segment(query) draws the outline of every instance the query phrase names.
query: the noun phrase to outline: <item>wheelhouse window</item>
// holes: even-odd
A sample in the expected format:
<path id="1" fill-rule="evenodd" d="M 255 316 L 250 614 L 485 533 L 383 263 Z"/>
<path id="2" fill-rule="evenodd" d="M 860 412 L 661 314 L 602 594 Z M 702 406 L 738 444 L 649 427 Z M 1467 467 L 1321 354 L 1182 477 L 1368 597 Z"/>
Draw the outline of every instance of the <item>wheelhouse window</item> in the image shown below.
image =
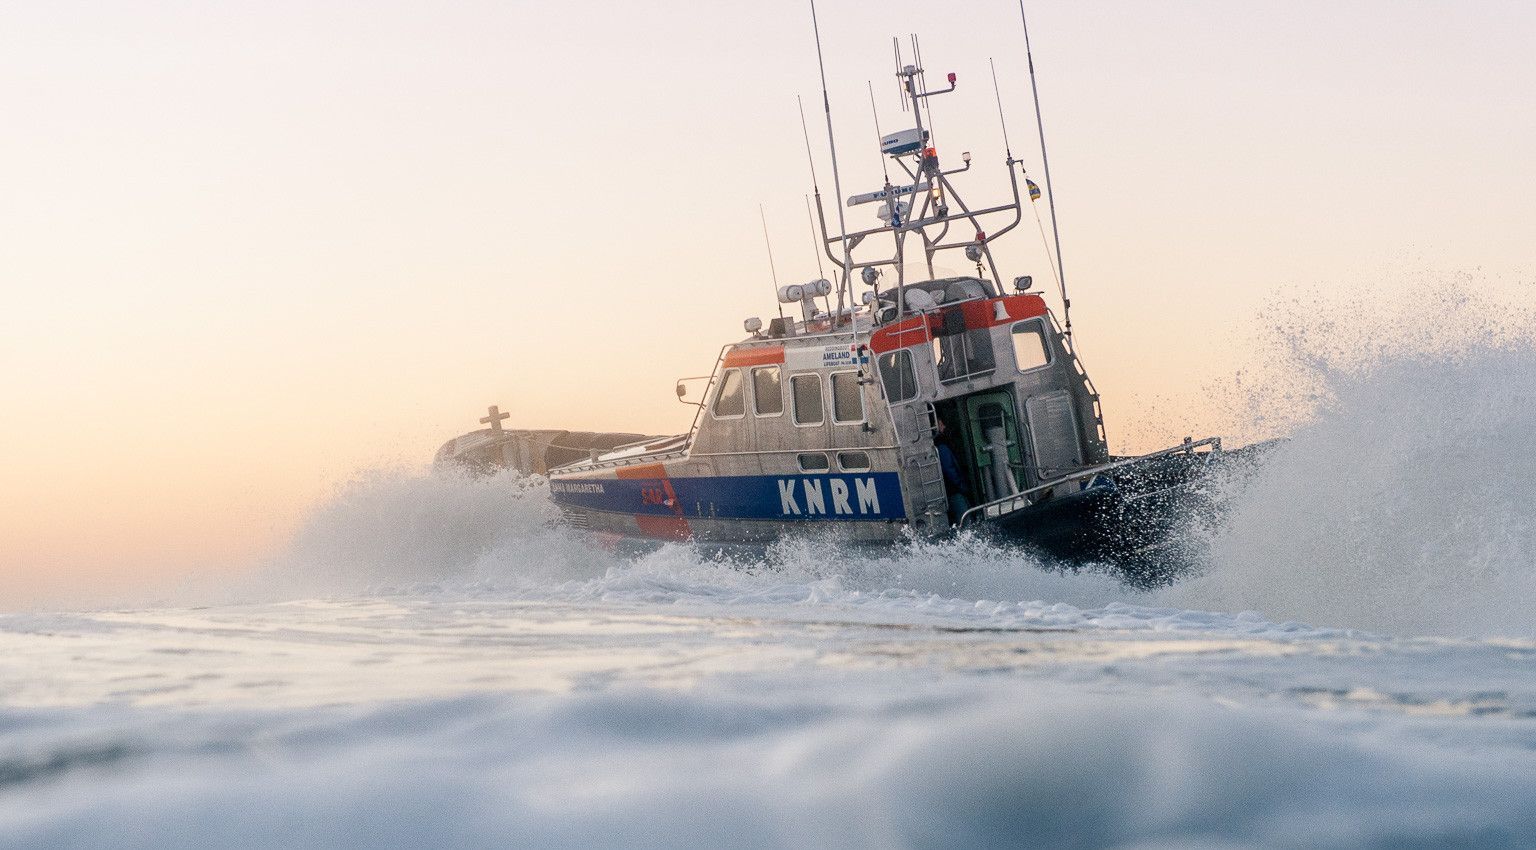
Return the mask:
<path id="1" fill-rule="evenodd" d="M 793 418 L 796 425 L 809 426 L 822 424 L 825 419 L 820 374 L 800 374 L 791 377 L 791 392 L 793 407 Z"/>
<path id="2" fill-rule="evenodd" d="M 918 396 L 918 387 L 911 352 L 906 349 L 898 349 L 882 355 L 878 358 L 879 370 L 887 398 L 893 404 L 907 401 Z"/>
<path id="3" fill-rule="evenodd" d="M 866 452 L 858 451 L 838 452 L 837 457 L 839 468 L 844 472 L 868 472 L 871 468 L 869 456 Z"/>
<path id="4" fill-rule="evenodd" d="M 831 375 L 833 406 L 833 419 L 835 423 L 855 423 L 864 421 L 863 397 L 857 372 L 838 372 Z"/>
<path id="5" fill-rule="evenodd" d="M 826 472 L 831 468 L 826 454 L 817 452 L 818 453 L 801 453 L 797 455 L 798 468 L 802 472 L 815 473 Z"/>
<path id="6" fill-rule="evenodd" d="M 937 337 L 933 341 L 935 361 L 941 382 L 947 383 L 987 374 L 995 370 L 995 360 L 991 344 L 990 329 L 980 328 Z"/>
<path id="7" fill-rule="evenodd" d="M 754 411 L 757 416 L 777 416 L 783 414 L 784 404 L 780 370 L 779 366 L 769 366 L 752 369 L 752 381 L 754 405 Z"/>
<path id="8" fill-rule="evenodd" d="M 1024 372 L 1040 368 L 1049 364 L 1051 360 L 1043 322 L 1036 319 L 1015 324 L 1012 329 L 1013 348 L 1018 370 Z"/>
<path id="9" fill-rule="evenodd" d="M 732 369 L 725 372 L 714 402 L 713 413 L 716 418 L 737 418 L 745 415 L 745 403 L 741 370 Z"/>

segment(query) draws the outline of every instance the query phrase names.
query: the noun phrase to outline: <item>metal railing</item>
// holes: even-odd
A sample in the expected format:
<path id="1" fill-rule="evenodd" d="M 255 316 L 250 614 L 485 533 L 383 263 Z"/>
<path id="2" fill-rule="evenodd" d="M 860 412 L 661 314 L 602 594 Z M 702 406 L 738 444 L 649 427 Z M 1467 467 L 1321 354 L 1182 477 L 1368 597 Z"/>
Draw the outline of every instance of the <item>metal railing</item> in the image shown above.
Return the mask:
<path id="1" fill-rule="evenodd" d="M 1063 484 L 1091 477 L 1116 469 L 1125 467 L 1152 459 L 1178 454 L 1195 454 L 1195 449 L 1209 446 L 1212 453 L 1221 452 L 1221 437 L 1210 437 L 1198 441 L 1188 438 L 1180 445 L 1135 457 L 1090 467 L 1008 496 L 972 507 L 962 514 L 958 526 L 962 528 L 972 521 L 973 516 L 980 515 L 986 519 L 994 519 L 1029 506 L 1034 503 L 1032 496 Z"/>

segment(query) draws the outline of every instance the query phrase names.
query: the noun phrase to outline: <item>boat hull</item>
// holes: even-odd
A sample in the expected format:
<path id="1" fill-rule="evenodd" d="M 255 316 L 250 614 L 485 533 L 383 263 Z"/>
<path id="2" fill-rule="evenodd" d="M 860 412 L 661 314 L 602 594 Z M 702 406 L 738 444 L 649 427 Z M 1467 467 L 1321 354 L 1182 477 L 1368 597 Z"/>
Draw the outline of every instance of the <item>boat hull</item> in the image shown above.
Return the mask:
<path id="1" fill-rule="evenodd" d="M 1256 466 L 1267 446 L 1254 446 L 1230 452 L 1163 456 L 1129 464 L 1094 480 L 1094 484 L 1076 493 L 1049 498 L 1013 512 L 968 524 L 965 529 L 1005 547 L 1017 547 L 1069 569 L 1101 564 L 1117 570 L 1132 584 L 1150 586 L 1168 583 L 1203 562 L 1208 532 L 1222 521 L 1228 498 Z M 556 494 L 572 526 L 591 532 L 604 545 L 626 554 L 652 551 L 665 543 L 686 541 L 735 556 L 760 557 L 776 542 L 794 537 L 821 540 L 839 548 L 891 547 L 909 543 L 915 538 L 900 519 L 889 515 L 853 521 L 833 515 L 767 516 L 784 508 L 749 492 L 734 496 L 734 505 L 755 504 L 758 517 L 680 516 L 671 509 L 644 514 L 595 508 L 638 501 L 641 490 L 663 493 L 660 479 L 645 479 L 636 492 L 605 486 L 600 500 L 589 484 L 586 505 L 573 511 L 569 492 Z M 719 487 L 752 491 L 766 482 L 752 481 L 713 482 L 669 478 L 676 504 Z M 775 494 L 791 479 L 767 476 Z M 953 530 L 928 538 L 940 540 L 959 534 Z M 694 501 L 692 512 L 701 514 L 701 500 Z M 894 493 L 895 483 L 888 482 L 886 492 Z M 798 492 L 807 484 L 795 478 Z"/>

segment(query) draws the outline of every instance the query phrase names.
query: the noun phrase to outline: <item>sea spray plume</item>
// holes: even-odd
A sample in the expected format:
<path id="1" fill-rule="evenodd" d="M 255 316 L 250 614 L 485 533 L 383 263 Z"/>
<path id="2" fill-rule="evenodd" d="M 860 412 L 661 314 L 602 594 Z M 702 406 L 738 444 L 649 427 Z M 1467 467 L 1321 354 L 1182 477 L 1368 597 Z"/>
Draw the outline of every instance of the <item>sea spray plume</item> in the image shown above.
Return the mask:
<path id="1" fill-rule="evenodd" d="M 1233 349 L 1251 351 L 1251 356 L 1232 377 L 1201 387 L 1201 397 L 1215 401 L 1223 410 L 1217 431 L 1242 444 L 1287 435 L 1309 422 L 1333 400 L 1339 377 L 1365 374 L 1381 364 L 1404 358 L 1438 355 L 1448 357 L 1489 350 L 1511 350 L 1531 346 L 1536 337 L 1536 282 L 1513 284 L 1477 275 L 1403 271 L 1394 286 L 1303 287 L 1278 296 L 1261 309 L 1244 339 L 1231 341 Z"/>
<path id="2" fill-rule="evenodd" d="M 1133 596 L 1112 576 L 1063 573 L 1014 548 L 1002 547 L 970 533 L 946 541 L 915 541 L 903 546 L 874 549 L 850 545 L 831 534 L 786 536 L 760 551 L 727 550 L 707 543 L 671 543 L 628 557 L 604 551 L 582 532 L 562 527 L 542 479 L 509 472 L 479 478 L 444 469 L 423 475 L 401 470 L 376 470 L 357 476 L 311 514 L 284 554 L 242 586 L 236 597 L 268 599 L 351 593 L 434 589 L 484 592 L 551 601 L 694 602 L 800 604 L 867 602 L 889 596 L 905 609 L 915 599 L 1067 602 L 1092 606 Z"/>
<path id="3" fill-rule="evenodd" d="M 1536 585 L 1536 387 L 1536 319 L 1530 310 L 1472 291 L 1463 283 L 1384 303 L 1368 294 L 1310 314 L 1273 309 L 1272 366 L 1281 379 L 1250 398 L 1251 413 L 1312 399 L 1304 421 L 1235 498 L 1229 520 L 1213 542 L 1210 572 L 1166 593 L 1175 604 L 1226 609 L 1254 608 L 1269 617 L 1393 632 L 1536 634 L 1536 613 L 1528 603 Z"/>
<path id="4" fill-rule="evenodd" d="M 271 592 L 307 595 L 448 582 L 459 585 L 477 582 L 510 583 L 586 578 L 603 572 L 613 559 L 556 526 L 558 511 L 549 503 L 544 479 L 508 471 L 489 476 L 474 476 L 453 470 L 437 470 L 425 475 L 399 470 L 374 470 L 355 477 L 310 515 L 288 548 L 261 577 Z"/>

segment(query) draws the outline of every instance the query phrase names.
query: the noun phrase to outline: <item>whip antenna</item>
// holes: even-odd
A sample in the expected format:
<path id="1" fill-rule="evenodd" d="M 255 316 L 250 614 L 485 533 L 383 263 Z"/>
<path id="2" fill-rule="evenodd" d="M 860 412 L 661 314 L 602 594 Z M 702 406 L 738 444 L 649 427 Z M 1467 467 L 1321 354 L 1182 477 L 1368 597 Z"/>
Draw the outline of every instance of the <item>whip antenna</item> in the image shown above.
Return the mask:
<path id="1" fill-rule="evenodd" d="M 778 299 L 777 294 L 779 288 L 769 235 L 766 223 L 766 219 L 763 205 L 759 203 L 759 209 L 765 243 L 772 281 L 774 286 L 775 297 L 779 304 L 778 308 L 781 320 L 784 317 L 783 304 L 781 299 Z"/>
<path id="2" fill-rule="evenodd" d="M 804 113 L 802 98 L 798 95 L 796 96 L 802 128 L 813 185 L 813 190 L 819 198 L 819 185 L 814 164 L 814 158 L 808 134 L 807 124 Z"/>
<path id="3" fill-rule="evenodd" d="M 843 252 L 842 275 L 839 285 L 838 309 L 832 320 L 834 327 L 843 310 L 845 295 L 851 296 L 851 292 L 844 292 L 851 289 L 851 249 L 848 243 L 847 231 L 837 158 L 823 56 L 815 5 L 815 0 L 809 0 L 812 17 L 826 120 L 829 139 L 829 149 L 832 167 L 840 236 Z M 857 326 L 855 322 L 855 336 L 857 333 Z"/>
<path id="4" fill-rule="evenodd" d="M 867 84 L 870 98 L 873 119 L 877 137 L 877 146 L 884 141 L 879 123 L 878 112 L 872 85 L 872 81 L 867 80 Z M 890 182 L 888 168 L 886 164 L 886 157 L 882 154 L 880 157 L 884 179 L 888 186 Z"/>
<path id="5" fill-rule="evenodd" d="M 809 195 L 805 196 L 805 202 L 808 218 L 808 224 L 813 242 L 813 254 L 815 255 L 818 268 L 818 278 L 825 278 L 824 268 L 821 260 L 822 252 L 817 242 L 815 219 L 813 215 Z"/>
<path id="6" fill-rule="evenodd" d="M 1000 92 L 993 60 L 989 56 L 989 65 L 994 86 L 994 92 L 997 103 L 998 110 L 1003 139 L 1005 143 L 1005 153 L 1008 160 L 1012 163 L 1011 148 L 1009 142 L 1003 107 L 1000 96 Z"/>
<path id="7" fill-rule="evenodd" d="M 915 32 L 910 35 L 914 60 L 919 71 L 917 79 L 917 84 L 920 90 L 927 91 L 926 73 L 921 54 L 919 37 Z M 931 136 L 937 137 L 934 121 L 932 114 L 932 98 L 924 98 L 921 106 L 926 108 L 927 116 L 927 127 Z"/>
<path id="8" fill-rule="evenodd" d="M 1070 301 L 1067 295 L 1056 208 L 1043 127 L 1040 102 L 1027 25 L 1023 0 L 1019 0 L 1019 7 L 1026 45 L 1026 54 L 1039 136 L 1047 195 L 1052 223 L 1052 229 L 1056 250 L 1056 265 L 1063 303 L 1064 331 L 1066 335 L 1071 336 Z"/>
<path id="9" fill-rule="evenodd" d="M 813 182 L 813 189 L 819 204 L 821 197 L 814 164 L 814 158 L 810 142 L 801 98 L 797 94 L 797 101 L 811 174 Z M 825 275 L 821 261 L 821 251 L 817 250 L 817 261 L 819 277 L 824 279 Z M 829 297 L 823 297 L 827 307 L 828 316 L 832 315 Z M 809 195 L 806 199 L 808 215 L 810 214 Z M 813 244 L 815 240 L 814 218 L 812 224 Z M 780 311 L 782 318 L 782 305 Z"/>

